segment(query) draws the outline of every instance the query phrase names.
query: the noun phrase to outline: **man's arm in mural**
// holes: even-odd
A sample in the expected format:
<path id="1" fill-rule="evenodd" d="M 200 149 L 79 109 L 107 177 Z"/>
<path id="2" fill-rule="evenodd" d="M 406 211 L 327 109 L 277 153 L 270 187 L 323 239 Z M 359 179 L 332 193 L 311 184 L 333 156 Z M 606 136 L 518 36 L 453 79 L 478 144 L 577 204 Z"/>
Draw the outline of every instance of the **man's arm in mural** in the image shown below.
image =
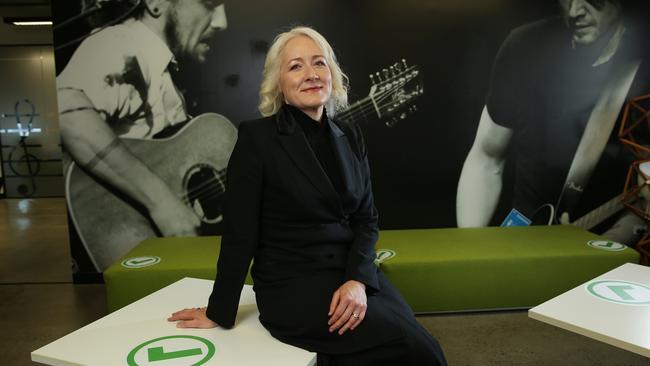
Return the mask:
<path id="1" fill-rule="evenodd" d="M 196 229 L 201 223 L 196 214 L 177 197 L 163 181 L 125 147 L 95 109 L 92 103 L 82 91 L 74 89 L 60 89 L 58 95 L 59 100 L 61 133 L 63 142 L 75 162 L 83 168 L 144 205 L 161 233 L 166 236 L 181 236 L 196 235 Z"/>
<path id="2" fill-rule="evenodd" d="M 647 229 L 647 225 L 644 219 L 641 218 L 631 211 L 626 211 L 611 227 L 601 234 L 606 239 L 625 244 L 629 246 L 636 244 Z"/>
<path id="3" fill-rule="evenodd" d="M 511 140 L 513 130 L 501 126 L 495 123 L 489 114 L 486 105 L 483 109 L 475 139 L 463 166 L 457 190 L 456 209 L 457 223 L 458 227 L 476 227 L 488 225 L 497 206 L 502 187 L 502 182 L 506 151 Z"/>

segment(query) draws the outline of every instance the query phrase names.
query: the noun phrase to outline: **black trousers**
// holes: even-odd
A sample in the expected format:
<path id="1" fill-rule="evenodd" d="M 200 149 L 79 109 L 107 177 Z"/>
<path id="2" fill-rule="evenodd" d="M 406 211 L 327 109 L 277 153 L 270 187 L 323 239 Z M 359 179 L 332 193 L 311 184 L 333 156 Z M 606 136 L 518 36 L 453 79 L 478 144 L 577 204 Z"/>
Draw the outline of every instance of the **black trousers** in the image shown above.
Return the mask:
<path id="1" fill-rule="evenodd" d="M 389 282 L 385 281 L 382 285 L 382 295 L 389 299 L 386 304 L 391 307 L 396 315 L 400 318 L 401 324 L 405 337 L 394 341 L 354 353 L 333 355 L 318 353 L 317 366 L 392 366 L 396 365 L 403 366 L 446 366 L 447 364 L 443 351 L 437 340 L 430 335 L 427 330 L 418 323 L 410 308 L 400 294 Z"/>
<path id="2" fill-rule="evenodd" d="M 317 354 L 317 366 L 392 366 L 396 365 L 403 366 L 446 366 L 447 364 L 442 350 L 437 341 L 426 332 L 426 330 L 422 329 L 423 335 L 420 331 L 408 335 L 405 339 L 400 340 L 362 351 L 343 355 L 335 355 Z"/>

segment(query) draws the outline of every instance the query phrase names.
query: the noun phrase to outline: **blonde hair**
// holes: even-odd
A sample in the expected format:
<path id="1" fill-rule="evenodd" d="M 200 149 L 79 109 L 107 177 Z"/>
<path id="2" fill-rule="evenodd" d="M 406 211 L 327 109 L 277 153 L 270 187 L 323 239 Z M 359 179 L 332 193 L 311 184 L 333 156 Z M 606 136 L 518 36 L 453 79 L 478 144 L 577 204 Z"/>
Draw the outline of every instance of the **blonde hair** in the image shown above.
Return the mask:
<path id="1" fill-rule="evenodd" d="M 284 101 L 280 85 L 281 53 L 288 42 L 292 39 L 299 36 L 306 36 L 313 40 L 323 52 L 332 76 L 332 89 L 330 98 L 325 107 L 331 116 L 348 105 L 348 78 L 342 71 L 336 59 L 333 49 L 324 37 L 314 29 L 304 26 L 299 26 L 278 35 L 274 40 L 266 56 L 263 73 L 263 79 L 260 88 L 260 103 L 258 108 L 263 116 L 267 116 L 275 114 L 281 107 Z"/>

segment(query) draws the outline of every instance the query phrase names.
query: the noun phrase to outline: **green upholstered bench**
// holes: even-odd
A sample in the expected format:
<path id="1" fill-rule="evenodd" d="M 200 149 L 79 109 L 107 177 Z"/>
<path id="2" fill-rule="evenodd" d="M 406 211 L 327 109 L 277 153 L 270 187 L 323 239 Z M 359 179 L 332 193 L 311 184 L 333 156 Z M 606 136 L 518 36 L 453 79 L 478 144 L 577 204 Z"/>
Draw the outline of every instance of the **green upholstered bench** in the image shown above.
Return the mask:
<path id="1" fill-rule="evenodd" d="M 603 240 L 599 236 L 572 226 L 538 226 L 505 228 L 394 230 L 382 231 L 377 245 L 380 267 L 396 286 L 416 312 L 460 311 L 532 307 L 626 262 L 639 262 L 639 255 L 634 250 L 604 243 L 602 248 L 587 245 L 590 240 Z M 144 241 L 104 272 L 109 311 L 114 311 L 184 277 L 214 279 L 221 237 L 191 237 L 187 238 L 153 238 Z M 249 276 L 246 283 L 253 283 Z"/>
<path id="2" fill-rule="evenodd" d="M 461 229 L 454 228 L 446 229 L 400 230 L 382 231 L 377 247 L 384 259 L 381 264 L 382 270 L 403 295 L 416 312 L 428 312 L 489 310 L 532 307 L 541 303 L 626 262 L 638 263 L 639 255 L 635 250 L 605 240 L 597 235 L 573 226 L 496 227 Z"/>
<path id="3" fill-rule="evenodd" d="M 108 310 L 112 312 L 164 287 L 185 277 L 203 278 L 213 280 L 216 274 L 216 266 L 220 248 L 221 237 L 216 236 L 206 236 L 202 237 L 187 237 L 153 238 L 145 240 L 111 266 L 103 273 L 107 294 Z M 245 283 L 252 284 L 252 280 L 249 273 Z"/>

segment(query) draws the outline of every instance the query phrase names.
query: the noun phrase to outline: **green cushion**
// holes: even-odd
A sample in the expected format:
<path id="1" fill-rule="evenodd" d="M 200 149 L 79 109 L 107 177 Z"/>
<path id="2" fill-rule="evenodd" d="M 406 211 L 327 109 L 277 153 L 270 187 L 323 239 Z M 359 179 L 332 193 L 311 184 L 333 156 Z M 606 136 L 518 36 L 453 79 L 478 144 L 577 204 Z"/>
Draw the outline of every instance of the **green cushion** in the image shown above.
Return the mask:
<path id="1" fill-rule="evenodd" d="M 572 226 L 536 226 L 504 228 L 393 230 L 381 232 L 377 248 L 392 250 L 379 255 L 382 269 L 416 312 L 460 311 L 531 307 L 543 302 L 626 262 L 638 263 L 639 253 L 629 248 L 618 251 L 598 249 L 588 245 L 589 240 L 603 240 L 602 237 Z M 114 311 L 184 277 L 214 279 L 220 246 L 220 237 L 189 237 L 185 238 L 153 238 L 144 241 L 104 272 L 109 311 Z M 253 284 L 249 273 L 245 283 Z"/>
<path id="2" fill-rule="evenodd" d="M 103 274 L 106 286 L 108 307 L 108 311 L 114 311 L 183 278 L 190 277 L 208 279 L 214 279 L 216 275 L 216 266 L 220 248 L 221 238 L 216 236 L 196 237 L 153 238 L 145 240 L 107 269 Z M 249 272 L 245 283 L 252 284 Z M 161 258 L 159 262 L 155 259 L 147 259 L 153 257 Z M 130 267 L 144 266 L 139 268 L 130 268 Z"/>
<path id="3" fill-rule="evenodd" d="M 588 245 L 589 240 L 605 240 L 597 235 L 575 226 L 552 226 L 511 227 L 507 228 L 493 227 L 465 229 L 452 228 L 447 229 L 399 230 L 381 231 L 377 249 L 389 249 L 395 251 L 395 256 L 382 262 L 381 268 L 394 285 L 398 288 L 415 312 L 433 312 L 531 307 L 541 303 L 626 262 L 639 263 L 639 254 L 629 247 L 619 251 L 608 251 L 611 247 L 604 245 L 605 249 L 599 249 Z"/>

